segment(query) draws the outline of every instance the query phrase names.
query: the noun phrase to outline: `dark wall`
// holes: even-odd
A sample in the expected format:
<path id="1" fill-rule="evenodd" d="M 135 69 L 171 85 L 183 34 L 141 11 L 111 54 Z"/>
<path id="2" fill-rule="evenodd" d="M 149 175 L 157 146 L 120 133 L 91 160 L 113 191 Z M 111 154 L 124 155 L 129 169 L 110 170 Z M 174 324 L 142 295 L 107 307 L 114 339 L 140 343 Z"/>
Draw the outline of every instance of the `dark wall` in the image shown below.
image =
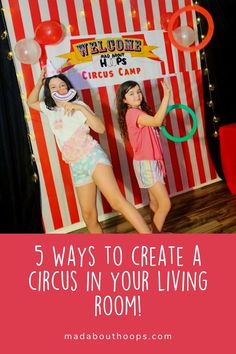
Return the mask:
<path id="1" fill-rule="evenodd" d="M 6 26 L 4 17 L 0 9 L 0 94 L 0 193 L 0 233 L 40 233 L 44 232 L 42 223 L 39 180 L 36 178 L 38 174 L 36 165 L 32 158 L 31 145 L 28 139 L 28 133 L 19 89 L 13 60 L 8 60 L 8 55 L 10 51 L 10 47 L 7 36 L 5 39 L 3 33 L 6 29 Z M 1 0 L 0 7 L 2 7 Z"/>
<path id="2" fill-rule="evenodd" d="M 236 41 L 235 20 L 235 0 L 202 0 L 197 2 L 209 12 L 213 19 L 215 28 L 213 37 L 209 44 L 200 52 L 205 51 L 207 64 L 209 71 L 210 82 L 214 85 L 215 89 L 211 93 L 214 105 L 213 109 L 205 104 L 205 112 L 207 139 L 209 148 L 213 162 L 218 173 L 222 177 L 224 178 L 221 163 L 220 154 L 219 137 L 214 137 L 213 134 L 216 129 L 217 132 L 220 126 L 236 122 L 235 104 L 236 100 L 234 87 L 236 83 L 235 64 L 235 60 L 233 52 Z M 209 101 L 208 77 L 203 75 L 204 91 L 205 103 Z M 204 34 L 207 32 L 207 25 L 204 20 L 200 22 Z M 219 122 L 214 125 L 213 116 L 220 118 Z M 204 69 L 205 63 L 202 59 L 202 65 Z"/>

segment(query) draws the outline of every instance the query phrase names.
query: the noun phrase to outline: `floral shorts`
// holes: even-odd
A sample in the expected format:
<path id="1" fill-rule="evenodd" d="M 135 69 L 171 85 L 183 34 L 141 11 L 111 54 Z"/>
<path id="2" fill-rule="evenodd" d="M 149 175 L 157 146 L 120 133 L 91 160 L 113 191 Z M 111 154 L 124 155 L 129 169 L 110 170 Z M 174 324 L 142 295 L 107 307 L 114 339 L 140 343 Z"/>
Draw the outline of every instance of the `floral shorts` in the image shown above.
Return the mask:
<path id="1" fill-rule="evenodd" d="M 95 170 L 96 166 L 100 163 L 102 164 L 111 165 L 111 163 L 108 157 L 99 144 L 95 145 L 92 151 L 82 159 L 77 162 L 70 164 L 72 174 L 74 182 L 74 183 L 76 187 L 85 185 L 93 182 L 93 180 L 92 175 Z"/>
<path id="2" fill-rule="evenodd" d="M 133 164 L 136 177 L 140 188 L 149 188 L 156 184 L 158 182 L 164 184 L 164 178 L 159 161 L 153 160 L 133 160 Z"/>

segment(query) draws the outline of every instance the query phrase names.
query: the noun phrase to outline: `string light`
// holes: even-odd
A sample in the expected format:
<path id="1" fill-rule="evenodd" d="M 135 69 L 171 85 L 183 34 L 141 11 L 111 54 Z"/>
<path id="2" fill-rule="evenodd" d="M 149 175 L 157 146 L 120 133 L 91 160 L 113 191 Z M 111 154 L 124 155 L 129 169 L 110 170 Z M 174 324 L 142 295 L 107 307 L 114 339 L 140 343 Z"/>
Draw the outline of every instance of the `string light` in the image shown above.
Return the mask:
<path id="1" fill-rule="evenodd" d="M 26 121 L 31 121 L 31 116 L 29 114 L 25 114 L 25 116 L 24 117 Z"/>
<path id="2" fill-rule="evenodd" d="M 205 51 L 203 51 L 200 55 L 201 60 L 204 60 L 205 58 L 205 54 L 206 56 Z"/>
<path id="3" fill-rule="evenodd" d="M 73 31 L 73 27 L 70 23 L 66 28 L 68 34 L 69 33 Z"/>
<path id="4" fill-rule="evenodd" d="M 207 102 L 208 107 L 213 107 L 214 105 L 213 101 L 211 100 Z"/>
<path id="5" fill-rule="evenodd" d="M 213 84 L 209 84 L 208 86 L 210 91 L 214 91 L 215 90 L 215 86 Z"/>
<path id="6" fill-rule="evenodd" d="M 212 82 L 211 78 L 210 77 L 210 73 L 208 67 L 206 51 L 203 49 L 200 54 L 200 58 L 202 61 L 202 67 L 203 67 L 202 71 L 205 78 L 204 80 L 207 80 L 208 94 L 208 99 L 206 103 L 206 106 L 210 109 L 211 109 L 213 117 L 212 116 L 213 133 L 210 135 L 214 138 L 218 138 L 219 134 L 218 133 L 218 124 L 220 120 L 220 118 L 216 116 L 215 111 L 215 103 L 213 97 L 213 91 L 215 90 L 215 86 Z M 205 34 L 203 33 L 201 16 L 202 15 L 198 14 L 196 19 L 199 30 L 200 38 L 203 39 L 205 38 Z M 193 4 L 197 5 L 200 3 L 196 0 Z"/>
<path id="7" fill-rule="evenodd" d="M 7 54 L 7 58 L 8 60 L 12 60 L 13 58 L 13 52 L 11 51 L 10 50 Z"/>
<path id="8" fill-rule="evenodd" d="M 213 116 L 213 122 L 215 123 L 219 123 L 220 119 L 219 117 Z"/>
<path id="9" fill-rule="evenodd" d="M 39 182 L 38 181 L 38 176 L 36 172 L 34 172 L 32 176 L 32 181 L 35 183 Z"/>
<path id="10" fill-rule="evenodd" d="M 4 30 L 1 35 L 1 40 L 3 40 L 7 38 L 8 34 L 6 30 Z"/>
<path id="11" fill-rule="evenodd" d="M 31 155 L 31 159 L 34 163 L 36 160 L 36 158 L 34 154 Z"/>
<path id="12" fill-rule="evenodd" d="M 215 130 L 212 135 L 214 138 L 218 138 L 219 135 L 217 130 Z"/>
<path id="13" fill-rule="evenodd" d="M 22 80 L 23 78 L 23 76 L 21 72 L 17 72 L 16 75 L 18 79 L 18 80 Z"/>

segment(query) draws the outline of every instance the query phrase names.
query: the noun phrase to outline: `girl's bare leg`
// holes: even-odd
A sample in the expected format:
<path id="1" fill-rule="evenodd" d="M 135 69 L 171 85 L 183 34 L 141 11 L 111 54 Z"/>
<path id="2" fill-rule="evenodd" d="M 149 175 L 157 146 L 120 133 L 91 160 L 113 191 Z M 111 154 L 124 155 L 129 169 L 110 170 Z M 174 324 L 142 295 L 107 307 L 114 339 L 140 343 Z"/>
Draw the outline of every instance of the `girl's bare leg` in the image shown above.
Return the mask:
<path id="1" fill-rule="evenodd" d="M 139 233 L 143 233 L 145 234 L 150 233 L 150 229 L 143 218 L 133 205 L 126 200 L 121 193 L 116 180 L 111 166 L 103 164 L 98 164 L 93 174 L 93 178 L 95 183 L 101 192 L 107 200 L 113 209 L 121 213 L 134 227 Z"/>
<path id="2" fill-rule="evenodd" d="M 76 188 L 77 196 L 78 198 L 82 213 L 83 218 L 86 225 L 90 233 L 102 233 L 102 229 L 98 221 L 98 218 L 96 204 L 96 193 L 97 191 L 95 183 L 92 183 L 77 187 Z"/>
<path id="3" fill-rule="evenodd" d="M 171 207 L 171 203 L 165 185 L 159 182 L 158 181 L 155 185 L 148 189 L 149 194 L 150 198 L 150 207 L 153 213 L 153 222 L 156 227 L 158 232 L 161 232 L 162 229 L 166 218 L 169 212 Z"/>

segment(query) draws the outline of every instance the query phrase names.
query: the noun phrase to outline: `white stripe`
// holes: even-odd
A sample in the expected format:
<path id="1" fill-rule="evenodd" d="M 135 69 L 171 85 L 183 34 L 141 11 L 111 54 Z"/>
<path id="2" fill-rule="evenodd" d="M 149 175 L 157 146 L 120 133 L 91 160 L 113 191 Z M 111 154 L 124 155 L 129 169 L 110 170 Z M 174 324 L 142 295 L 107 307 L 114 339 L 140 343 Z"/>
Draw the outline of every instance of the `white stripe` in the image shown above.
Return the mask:
<path id="1" fill-rule="evenodd" d="M 50 14 L 48 6 L 48 1 L 42 0 L 38 0 L 39 10 L 40 8 L 40 13 L 42 21 L 50 20 Z"/>
<path id="2" fill-rule="evenodd" d="M 19 3 L 20 10 L 21 12 L 22 22 L 24 29 L 25 34 L 25 38 L 34 38 L 34 30 L 31 15 L 30 9 L 28 1 L 22 0 L 20 0 Z"/>
<path id="3" fill-rule="evenodd" d="M 107 0 L 108 6 L 110 18 L 111 29 L 112 33 L 119 33 L 119 29 L 117 13 L 116 11 L 115 0 Z"/>
<path id="4" fill-rule="evenodd" d="M 70 24 L 69 21 L 68 14 L 66 10 L 67 10 L 66 1 L 64 0 L 57 0 L 57 3 L 58 7 L 57 5 L 60 21 L 60 23 L 64 25 L 65 29 L 67 29 L 69 24 Z"/>
<path id="5" fill-rule="evenodd" d="M 131 11 L 130 2 L 128 1 L 123 1 L 122 4 L 123 2 L 123 7 L 124 15 L 126 26 L 126 31 L 129 32 L 133 32 L 134 28 L 133 30 L 132 14 Z"/>
<path id="6" fill-rule="evenodd" d="M 140 22 L 140 26 L 142 31 L 146 31 L 148 30 L 147 21 L 147 17 L 148 17 L 146 13 L 146 10 L 143 0 L 139 0 L 138 3 L 138 8 L 137 15 L 139 15 Z"/>
<path id="7" fill-rule="evenodd" d="M 165 2 L 166 8 L 166 12 L 173 12 L 173 10 L 172 1 L 166 0 Z M 158 1 L 162 1 L 164 0 L 160 0 Z"/>
<path id="8" fill-rule="evenodd" d="M 154 29 L 161 29 L 160 18 L 160 13 L 159 8 L 158 4 L 159 5 L 157 0 L 152 0 L 153 17 L 154 21 Z"/>
<path id="9" fill-rule="evenodd" d="M 104 29 L 103 26 L 101 10 L 99 4 L 97 0 L 92 0 L 91 3 L 92 10 L 93 14 L 93 16 L 95 27 L 95 33 L 98 34 L 102 34 L 104 33 Z"/>
<path id="10" fill-rule="evenodd" d="M 77 23 L 79 30 L 80 35 L 87 35 L 88 33 L 86 21 L 85 13 L 83 5 L 83 1 L 81 0 L 73 0 L 75 1 L 75 5 L 77 17 Z"/>

